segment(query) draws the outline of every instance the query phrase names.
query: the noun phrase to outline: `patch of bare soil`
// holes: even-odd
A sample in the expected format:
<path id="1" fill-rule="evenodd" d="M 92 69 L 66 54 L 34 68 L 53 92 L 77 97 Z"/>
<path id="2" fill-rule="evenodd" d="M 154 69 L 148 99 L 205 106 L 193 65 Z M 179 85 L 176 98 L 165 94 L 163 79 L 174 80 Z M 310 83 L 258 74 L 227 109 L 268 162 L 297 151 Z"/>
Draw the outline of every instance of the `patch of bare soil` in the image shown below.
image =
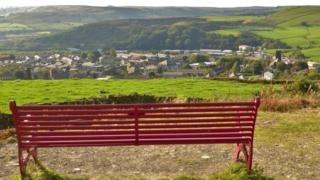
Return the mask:
<path id="1" fill-rule="evenodd" d="M 39 149 L 39 158 L 42 163 L 48 167 L 60 173 L 85 176 L 94 179 L 100 177 L 121 177 L 125 179 L 129 177 L 140 176 L 156 179 L 160 177 L 170 177 L 184 174 L 187 175 L 206 176 L 223 169 L 233 162 L 233 155 L 234 149 L 232 145 L 178 145 L 176 146 L 142 146 L 136 147 L 132 146 L 122 147 L 101 147 L 79 148 L 65 148 Z M 294 147 L 287 147 L 282 144 L 276 144 L 268 146 L 256 143 L 254 158 L 254 165 L 258 164 L 265 170 L 265 174 L 270 175 L 284 179 L 320 179 L 320 164 L 314 160 L 319 157 L 319 144 L 307 144 L 297 141 Z M 10 143 L 0 147 L 0 160 L 1 168 L 0 175 L 1 179 L 8 179 L 14 174 L 18 173 L 17 149 L 15 143 Z M 306 152 L 302 153 L 304 146 L 313 146 L 313 151 Z"/>

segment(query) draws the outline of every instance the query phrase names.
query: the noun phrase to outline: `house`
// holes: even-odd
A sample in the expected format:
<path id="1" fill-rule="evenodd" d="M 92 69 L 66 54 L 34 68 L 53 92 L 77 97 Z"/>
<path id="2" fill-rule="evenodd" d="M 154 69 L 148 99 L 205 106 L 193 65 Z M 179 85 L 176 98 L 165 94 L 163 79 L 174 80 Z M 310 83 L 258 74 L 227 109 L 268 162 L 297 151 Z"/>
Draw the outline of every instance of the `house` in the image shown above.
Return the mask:
<path id="1" fill-rule="evenodd" d="M 71 66 L 73 61 L 73 60 L 67 57 L 63 57 L 61 60 L 62 63 L 63 61 L 63 63 L 68 65 Z"/>
<path id="2" fill-rule="evenodd" d="M 266 71 L 265 73 L 264 71 L 263 77 L 264 79 L 269 81 L 272 80 L 273 80 L 274 76 L 274 74 L 270 71 Z"/>
<path id="3" fill-rule="evenodd" d="M 192 69 L 196 69 L 200 68 L 200 63 L 191 63 L 193 64 L 189 64 L 189 65 Z"/>
<path id="4" fill-rule="evenodd" d="M 293 59 L 287 58 L 283 58 L 282 61 L 286 64 L 292 64 L 296 61 Z"/>
<path id="5" fill-rule="evenodd" d="M 251 46 L 245 45 L 239 45 L 239 51 L 246 51 L 252 48 Z"/>
<path id="6" fill-rule="evenodd" d="M 204 62 L 204 66 L 211 66 L 216 64 L 216 62 L 209 61 L 211 62 Z"/>
<path id="7" fill-rule="evenodd" d="M 245 78 L 242 74 L 236 73 L 231 72 L 233 73 L 229 74 L 229 78 L 236 79 L 244 80 Z"/>
<path id="8" fill-rule="evenodd" d="M 311 69 L 320 69 L 320 63 L 318 62 L 308 61 L 307 64 L 308 64 L 308 68 Z"/>
<path id="9" fill-rule="evenodd" d="M 154 65 L 149 65 L 145 67 L 144 70 L 144 74 L 147 75 L 151 72 L 152 72 L 156 73 L 158 70 L 158 66 Z"/>
<path id="10" fill-rule="evenodd" d="M 41 60 L 41 57 L 39 55 L 35 55 L 34 58 L 34 60 L 39 61 L 37 60 Z"/>
<path id="11" fill-rule="evenodd" d="M 226 54 L 232 54 L 234 52 L 231 50 L 226 49 L 226 50 L 221 51 Z"/>

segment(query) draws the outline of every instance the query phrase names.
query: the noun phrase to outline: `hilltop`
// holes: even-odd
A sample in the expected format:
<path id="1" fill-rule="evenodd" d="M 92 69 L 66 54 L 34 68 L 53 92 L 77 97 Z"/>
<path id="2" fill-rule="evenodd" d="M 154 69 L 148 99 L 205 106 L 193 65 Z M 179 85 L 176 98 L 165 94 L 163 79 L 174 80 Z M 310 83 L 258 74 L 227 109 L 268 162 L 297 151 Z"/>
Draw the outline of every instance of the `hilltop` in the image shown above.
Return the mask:
<path id="1" fill-rule="evenodd" d="M 45 6 L 41 7 L 31 7 L 28 12 L 25 10 L 17 13 L 13 13 L 6 17 L 3 21 L 14 23 L 32 24 L 33 23 L 54 23 L 69 22 L 85 24 L 106 20 L 127 19 L 136 19 L 162 17 L 186 17 L 209 16 L 220 16 L 243 15 L 268 15 L 278 10 L 278 8 L 268 7 L 256 7 L 234 8 L 222 8 L 200 7 L 115 7 L 111 6 L 105 7 L 83 6 Z"/>

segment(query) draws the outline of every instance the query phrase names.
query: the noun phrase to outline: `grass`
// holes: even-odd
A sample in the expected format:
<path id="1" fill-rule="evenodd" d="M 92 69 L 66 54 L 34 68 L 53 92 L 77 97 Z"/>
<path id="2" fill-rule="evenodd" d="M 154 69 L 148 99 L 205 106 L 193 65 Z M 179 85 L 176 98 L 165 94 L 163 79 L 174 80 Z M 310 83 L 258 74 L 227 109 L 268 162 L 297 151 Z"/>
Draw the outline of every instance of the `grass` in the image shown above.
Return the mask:
<path id="1" fill-rule="evenodd" d="M 265 19 L 265 17 L 263 16 L 208 16 L 206 17 L 200 17 L 205 19 L 210 22 L 219 21 L 217 22 L 222 21 L 260 21 Z"/>
<path id="2" fill-rule="evenodd" d="M 29 30 L 33 29 L 27 26 L 27 25 L 15 23 L 0 23 L 0 32 L 16 31 L 21 30 L 19 31 L 24 30 Z"/>
<path id="3" fill-rule="evenodd" d="M 275 143 L 275 141 L 281 141 L 286 139 L 288 141 L 282 143 L 288 143 L 296 141 L 298 137 L 304 137 L 309 140 L 310 137 L 315 139 L 320 138 L 320 124 L 319 119 L 318 110 L 301 110 L 294 112 L 285 112 L 281 113 L 273 112 L 262 112 L 264 111 L 259 112 L 257 123 L 261 123 L 257 125 L 255 137 L 260 141 L 262 140 L 266 143 Z M 269 124 L 275 124 L 267 128 L 262 125 L 266 119 Z"/>
<path id="4" fill-rule="evenodd" d="M 317 6 L 305 6 L 303 7 L 293 7 L 285 8 L 279 12 L 275 13 L 266 19 L 267 21 L 279 26 L 296 26 L 301 24 L 301 22 L 306 22 L 311 25 L 319 25 L 320 23 L 319 14 L 320 16 L 320 8 Z"/>
<path id="5" fill-rule="evenodd" d="M 241 31 L 237 29 L 223 29 L 225 30 L 220 30 L 210 31 L 209 34 L 213 33 L 222 35 L 226 36 L 231 35 L 236 36 L 240 35 Z"/>
<path id="6" fill-rule="evenodd" d="M 320 62 L 320 47 L 316 47 L 318 48 L 314 48 L 302 50 L 303 55 L 304 54 L 312 60 Z"/>
<path id="7" fill-rule="evenodd" d="M 234 81 L 223 81 L 200 79 L 164 79 L 142 80 L 117 80 L 101 81 L 84 79 L 82 80 L 34 80 L 0 81 L 0 108 L 2 112 L 9 112 L 8 103 L 10 99 L 16 100 L 18 105 L 33 103 L 56 102 L 61 102 L 90 97 L 113 95 L 126 95 L 134 93 L 144 94 L 158 96 L 166 96 L 182 98 L 195 97 L 209 99 L 230 99 L 234 98 L 239 99 L 250 99 L 264 87 L 268 85 L 243 83 Z"/>

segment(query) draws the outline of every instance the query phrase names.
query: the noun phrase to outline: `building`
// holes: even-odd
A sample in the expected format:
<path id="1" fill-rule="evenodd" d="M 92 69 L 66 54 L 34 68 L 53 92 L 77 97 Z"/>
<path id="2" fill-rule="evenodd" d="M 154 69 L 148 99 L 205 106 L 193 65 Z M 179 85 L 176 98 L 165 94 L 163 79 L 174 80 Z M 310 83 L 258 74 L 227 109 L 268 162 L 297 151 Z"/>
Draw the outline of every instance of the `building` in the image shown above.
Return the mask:
<path id="1" fill-rule="evenodd" d="M 308 61 L 307 64 L 308 64 L 308 68 L 311 69 L 315 69 L 320 70 L 320 63 L 311 61 Z"/>
<path id="2" fill-rule="evenodd" d="M 273 80 L 274 76 L 275 75 L 271 72 L 269 71 L 265 71 L 267 72 L 264 72 L 263 77 L 264 79 L 269 81 Z"/>
<path id="3" fill-rule="evenodd" d="M 252 48 L 251 46 L 245 45 L 239 45 L 239 51 L 246 51 Z"/>

